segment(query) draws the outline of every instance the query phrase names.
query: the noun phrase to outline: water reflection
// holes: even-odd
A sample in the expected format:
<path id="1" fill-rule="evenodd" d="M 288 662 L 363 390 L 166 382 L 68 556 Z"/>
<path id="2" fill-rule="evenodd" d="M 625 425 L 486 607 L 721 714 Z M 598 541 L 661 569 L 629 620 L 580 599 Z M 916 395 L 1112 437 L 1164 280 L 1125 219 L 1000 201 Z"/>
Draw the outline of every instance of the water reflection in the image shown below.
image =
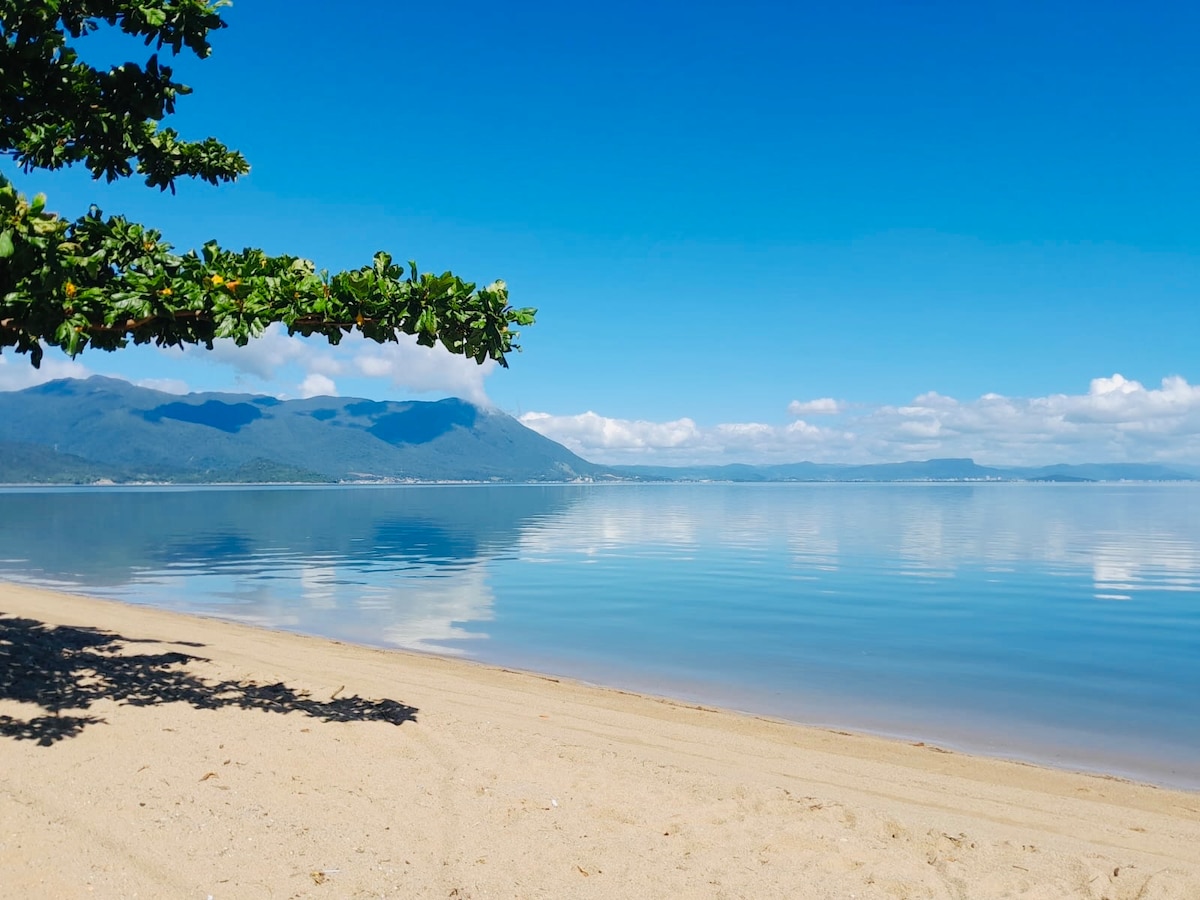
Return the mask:
<path id="1" fill-rule="evenodd" d="M 788 552 L 796 569 L 818 573 L 865 562 L 918 578 L 952 578 L 964 568 L 982 567 L 1000 574 L 1035 565 L 1062 577 L 1092 576 L 1095 597 L 1109 599 L 1115 591 L 1200 590 L 1200 521 L 1192 510 L 1200 490 L 1193 486 L 925 485 L 808 485 L 734 486 L 698 485 L 599 488 L 559 519 L 526 530 L 516 539 L 524 560 L 545 562 L 574 556 L 601 557 L 661 556 L 692 559 L 697 553 L 738 551 L 748 560 L 775 552 Z"/>
<path id="2" fill-rule="evenodd" d="M 1132 535 L 1122 543 L 1113 538 L 1097 543 L 1093 551 L 1093 577 L 1097 599 L 1131 600 L 1134 592 L 1145 590 L 1194 591 L 1200 589 L 1200 580 L 1196 577 L 1200 568 L 1200 556 L 1196 545 L 1167 534 Z"/>
<path id="3" fill-rule="evenodd" d="M 1200 531 L 1191 486 L 864 485 L 748 486 L 654 485 L 606 487 L 437 487 L 364 489 L 24 490 L 0 492 L 0 575 L 122 595 L 135 585 L 220 598 L 224 613 L 267 624 L 304 624 L 298 606 L 314 617 L 352 610 L 406 609 L 403 620 L 367 632 L 404 636 L 394 642 L 413 647 L 476 636 L 452 623 L 488 622 L 493 616 L 488 564 L 505 558 L 533 564 L 588 559 L 733 560 L 748 565 L 779 555 L 801 578 L 819 578 L 849 566 L 922 579 L 950 578 L 975 567 L 1000 575 L 1035 566 L 1058 578 L 1090 577 L 1095 598 L 1128 600 L 1141 591 L 1200 591 Z"/>
<path id="4" fill-rule="evenodd" d="M 486 637 L 469 626 L 493 618 L 494 595 L 488 583 L 487 562 L 510 553 L 519 535 L 540 521 L 558 516 L 582 498 L 578 491 L 560 487 L 299 489 L 18 491 L 0 493 L 0 576 L 229 618 L 252 624 L 293 629 L 359 642 L 446 653 L 464 653 L 461 642 Z"/>
<path id="5" fill-rule="evenodd" d="M 1177 781 L 1200 780 L 1200 653 L 1200 491 L 1189 485 L 644 485 L 162 490 L 0 490 L 0 576 L 372 644 L 458 654 L 815 721 L 950 738 L 1001 752 L 1067 747 L 1078 761 L 1101 746 L 1108 759 L 1157 757 Z"/>

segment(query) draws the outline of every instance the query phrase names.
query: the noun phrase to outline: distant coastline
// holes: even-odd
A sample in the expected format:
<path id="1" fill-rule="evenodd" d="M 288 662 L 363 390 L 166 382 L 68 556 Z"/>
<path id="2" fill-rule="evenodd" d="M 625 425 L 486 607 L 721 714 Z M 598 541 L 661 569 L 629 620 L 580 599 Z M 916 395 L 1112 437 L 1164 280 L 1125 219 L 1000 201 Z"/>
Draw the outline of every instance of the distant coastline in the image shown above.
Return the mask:
<path id="1" fill-rule="evenodd" d="M 1047 485 L 1115 485 L 1192 484 L 1200 482 L 1199 477 L 1149 479 L 1114 478 L 1110 479 L 1062 478 L 947 479 L 928 478 L 924 479 L 767 479 L 751 480 L 688 478 L 682 477 L 673 479 L 601 478 L 576 479 L 569 481 L 439 480 L 395 479 L 341 481 L 171 481 L 165 480 L 143 481 L 116 481 L 108 479 L 93 481 L 0 481 L 0 489 L 35 488 L 173 488 L 268 487 L 319 488 L 358 487 L 414 487 L 527 486 L 552 485 L 566 486 L 678 485 L 730 485 L 734 484 L 793 485 L 960 485 L 1040 484 Z"/>
<path id="2" fill-rule="evenodd" d="M 1014 466 L 984 466 L 969 458 L 947 458 L 868 464 L 815 463 L 695 465 L 605 465 L 586 460 L 506 414 L 453 398 L 434 402 L 379 402 L 355 398 L 325 397 L 283 401 L 273 397 L 244 394 L 204 393 L 178 396 L 99 376 L 84 380 L 62 379 L 20 391 L 0 392 L 0 485 L 23 485 L 454 484 L 537 483 L 805 483 L 1200 482 L 1200 465 L 1124 462 Z"/>

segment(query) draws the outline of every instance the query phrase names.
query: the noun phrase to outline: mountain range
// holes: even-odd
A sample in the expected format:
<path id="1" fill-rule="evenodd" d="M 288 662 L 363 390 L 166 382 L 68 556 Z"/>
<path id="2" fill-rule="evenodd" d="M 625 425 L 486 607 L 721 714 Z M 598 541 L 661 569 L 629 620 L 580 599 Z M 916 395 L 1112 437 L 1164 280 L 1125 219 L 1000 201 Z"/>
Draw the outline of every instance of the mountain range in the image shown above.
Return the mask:
<path id="1" fill-rule="evenodd" d="M 21 483 L 115 481 L 184 482 L 501 481 L 570 481 L 591 477 L 603 470 L 503 414 L 454 399 L 431 402 L 387 402 L 327 397 L 283 401 L 267 396 L 215 393 L 172 395 L 109 378 L 93 377 L 86 380 L 57 380 L 21 391 L 0 393 L 0 482 Z"/>
<path id="2" fill-rule="evenodd" d="M 940 458 L 931 460 L 859 465 L 825 464 L 808 462 L 768 465 L 740 465 L 668 467 L 662 466 L 612 466 L 608 470 L 622 478 L 634 480 L 766 482 L 902 482 L 925 481 L 1026 481 L 1051 482 L 1142 481 L 1185 481 L 1200 480 L 1200 466 L 1169 466 L 1152 463 L 1113 463 L 1059 464 L 1037 467 L 1000 467 L 979 465 L 969 458 Z"/>
<path id="3" fill-rule="evenodd" d="M 1200 480 L 1200 467 L 1125 463 L 988 468 L 968 459 L 945 459 L 869 465 L 817 464 L 694 466 L 605 466 L 591 463 L 501 412 L 454 399 L 431 402 L 382 402 L 350 398 L 320 397 L 286 401 L 267 396 L 223 393 L 169 394 L 99 375 L 85 380 L 56 380 L 20 391 L 0 392 L 0 484 L 163 482 L 167 483 L 496 481 L 501 482 L 634 481 L 1024 481 Z"/>

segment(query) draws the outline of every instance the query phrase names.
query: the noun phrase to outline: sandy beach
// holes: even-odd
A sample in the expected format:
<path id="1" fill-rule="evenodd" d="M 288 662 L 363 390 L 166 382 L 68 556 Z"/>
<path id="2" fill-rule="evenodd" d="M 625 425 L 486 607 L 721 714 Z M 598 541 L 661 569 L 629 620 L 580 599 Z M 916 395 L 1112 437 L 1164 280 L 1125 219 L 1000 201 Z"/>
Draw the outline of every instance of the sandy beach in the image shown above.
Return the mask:
<path id="1" fill-rule="evenodd" d="M 806 727 L 438 657 L 377 650 L 18 586 L 0 585 L 0 880 L 8 897 L 426 897 L 435 898 L 631 897 L 975 898 L 1200 898 L 1200 795 L 952 752 L 930 746 Z"/>

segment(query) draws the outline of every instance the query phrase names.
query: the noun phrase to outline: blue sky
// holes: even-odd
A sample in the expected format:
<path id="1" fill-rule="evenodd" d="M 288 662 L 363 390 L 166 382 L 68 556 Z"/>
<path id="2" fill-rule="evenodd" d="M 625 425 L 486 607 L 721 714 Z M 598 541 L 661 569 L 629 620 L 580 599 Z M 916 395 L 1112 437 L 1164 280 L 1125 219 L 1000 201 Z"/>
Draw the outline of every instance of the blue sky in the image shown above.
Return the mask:
<path id="1" fill-rule="evenodd" d="M 337 350 L 274 333 L 243 350 L 86 352 L 72 365 L 55 356 L 36 377 L 22 357 L 0 356 L 0 388 L 67 373 L 103 373 L 180 390 L 245 390 L 289 396 L 318 392 L 396 399 L 461 395 L 505 409 L 595 461 L 862 461 L 968 455 L 990 463 L 1133 459 L 1200 460 L 1200 303 L 1200 172 L 1195 163 L 1200 136 L 1200 8 L 1190 4 L 868 3 L 348 4 L 332 15 L 326 3 L 242 2 L 229 9 L 209 60 L 179 59 L 176 70 L 195 90 L 170 123 L 188 137 L 216 136 L 243 151 L 254 168 L 235 186 L 182 185 L 174 198 L 133 183 L 93 184 L 82 171 L 15 177 L 24 191 L 46 190 L 52 207 L 75 216 L 91 202 L 157 226 L 181 249 L 209 240 L 308 256 L 329 269 L 360 265 L 377 249 L 479 282 L 506 279 L 515 303 L 541 309 L 510 369 L 478 368 L 439 351 L 349 342 Z M 91 37 L 80 46 L 98 60 L 144 59 L 145 48 Z"/>

